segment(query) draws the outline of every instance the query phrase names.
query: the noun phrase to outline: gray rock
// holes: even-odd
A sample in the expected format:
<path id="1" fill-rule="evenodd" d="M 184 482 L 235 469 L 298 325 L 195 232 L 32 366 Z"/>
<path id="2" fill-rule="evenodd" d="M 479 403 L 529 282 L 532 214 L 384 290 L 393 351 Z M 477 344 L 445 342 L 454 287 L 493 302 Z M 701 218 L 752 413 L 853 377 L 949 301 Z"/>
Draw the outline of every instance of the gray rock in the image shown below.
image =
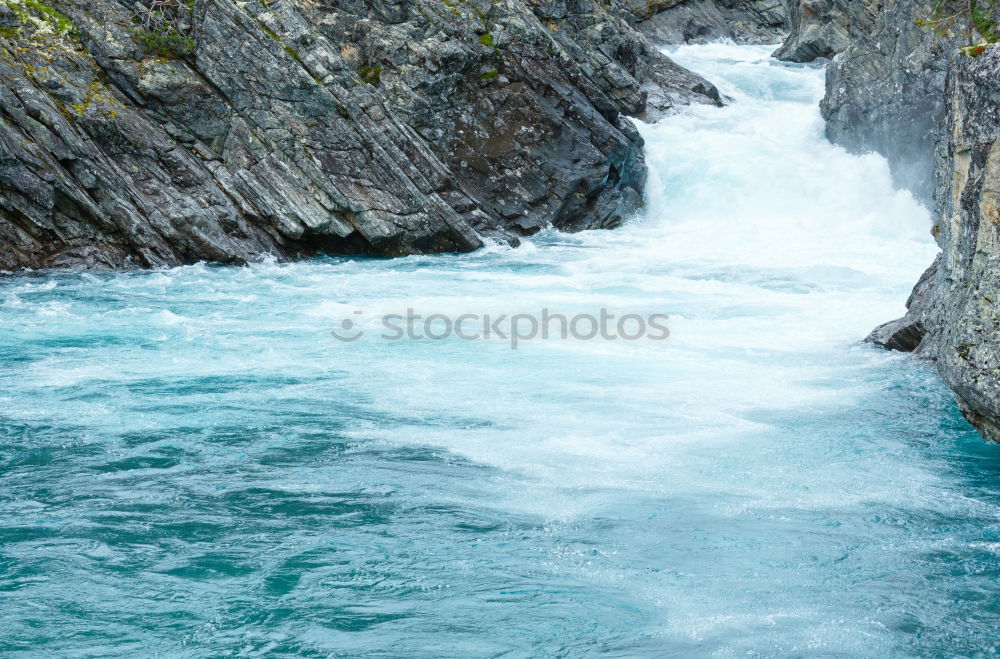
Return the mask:
<path id="1" fill-rule="evenodd" d="M 662 44 L 705 43 L 721 39 L 726 39 L 743 44 L 769 44 L 781 42 L 785 37 L 786 9 L 784 0 L 627 0 L 627 7 L 638 22 L 637 27 L 653 41 Z"/>
<path id="2" fill-rule="evenodd" d="M 922 275 L 906 303 L 907 313 L 904 317 L 881 325 L 871 332 L 864 340 L 891 350 L 910 352 L 917 350 L 928 332 L 924 317 L 930 298 L 933 292 L 940 262 L 939 257 Z"/>
<path id="3" fill-rule="evenodd" d="M 943 38 L 918 22 L 929 15 L 934 4 L 932 0 L 900 0 L 891 3 L 844 0 L 789 0 L 789 37 L 774 56 L 784 60 L 802 62 L 833 57 L 827 71 L 827 92 L 820 107 L 827 122 L 827 135 L 832 141 L 858 153 L 874 151 L 887 157 L 896 184 L 912 191 L 917 198 L 929 204 L 934 194 L 934 148 L 945 113 L 944 93 L 945 77 L 950 58 L 956 52 L 954 39 Z"/>
<path id="4" fill-rule="evenodd" d="M 13 29 L 18 27 L 20 22 L 16 13 L 12 8 L 5 4 L 0 4 L 0 28 L 4 28 Z"/>
<path id="5" fill-rule="evenodd" d="M 913 290 L 905 317 L 876 329 L 867 339 L 891 349 L 912 351 L 933 361 L 943 378 L 956 391 L 962 413 L 989 439 L 1000 442 L 1000 306 L 1000 233 L 1000 88 L 1000 47 L 989 47 L 980 57 L 954 56 L 944 96 L 947 102 L 947 111 L 935 154 L 937 180 L 934 235 L 943 252 Z"/>
<path id="6" fill-rule="evenodd" d="M 935 186 L 933 152 L 945 114 L 944 87 L 950 54 L 955 52 L 954 44 L 935 35 L 932 30 L 916 23 L 930 12 L 930 0 L 899 0 L 892 3 L 866 5 L 858 2 L 850 3 L 855 14 L 875 12 L 870 24 L 859 16 L 856 25 L 869 27 L 857 31 L 850 46 L 833 59 L 827 71 L 827 92 L 821 106 L 829 139 L 855 152 L 875 151 L 887 156 L 896 184 L 912 191 L 921 201 L 930 202 Z"/>
<path id="7" fill-rule="evenodd" d="M 956 38 L 944 38 L 916 22 L 930 14 L 932 0 L 897 0 L 891 3 L 817 0 L 791 9 L 791 35 L 778 54 L 791 59 L 836 55 L 827 71 L 827 93 L 822 105 L 830 138 L 857 151 L 873 150 L 887 156 L 897 181 L 934 206 L 934 235 L 943 252 L 919 280 L 907 304 L 907 315 L 875 329 L 866 340 L 894 350 L 912 351 L 931 360 L 957 395 L 961 411 L 989 440 L 1000 440 L 1000 210 L 1000 46 L 991 46 L 977 57 L 961 55 Z M 845 29 L 851 39 L 845 47 L 842 39 Z"/>
<path id="8" fill-rule="evenodd" d="M 917 198 L 929 204 L 934 192 L 934 146 L 945 114 L 944 89 L 946 71 L 954 43 L 935 34 L 930 28 L 918 25 L 919 20 L 929 15 L 934 0 L 896 0 L 891 2 L 847 0 L 790 0 L 790 37 L 775 54 L 781 58 L 799 62 L 834 56 L 827 69 L 825 97 L 821 104 L 828 138 L 856 153 L 875 151 L 887 157 L 896 185 L 912 191 Z"/>
<path id="9" fill-rule="evenodd" d="M 937 150 L 938 184 L 936 195 L 934 234 L 943 251 L 918 311 L 927 330 L 917 353 L 933 359 L 941 375 L 956 392 L 964 414 L 987 438 L 1000 442 L 1000 264 L 1000 80 L 1000 46 L 991 46 L 979 57 L 959 56 L 951 66 L 947 87 L 948 110 L 944 133 Z"/>
<path id="10" fill-rule="evenodd" d="M 179 264 L 202 260 L 241 264 L 269 253 L 285 259 L 319 252 L 397 254 L 476 249 L 486 237 L 512 242 L 549 224 L 568 230 L 613 227 L 640 205 L 645 175 L 640 136 L 623 115 L 664 114 L 685 103 L 720 102 L 713 85 L 669 61 L 630 25 L 631 14 L 619 6 L 590 0 L 545 0 L 529 5 L 510 0 L 449 2 L 418 0 L 398 4 L 375 0 L 241 2 L 198 0 L 197 11 L 180 29 L 194 37 L 192 52 L 178 57 L 145 57 L 137 39 L 133 3 L 57 0 L 51 4 L 66 20 L 46 16 L 0 36 L 0 268 Z"/>
<path id="11" fill-rule="evenodd" d="M 851 46 L 852 34 L 859 34 L 871 29 L 872 15 L 855 0 L 788 0 L 788 25 L 790 34 L 781 47 L 774 53 L 774 57 L 786 61 L 805 63 L 821 58 L 829 59 Z"/>

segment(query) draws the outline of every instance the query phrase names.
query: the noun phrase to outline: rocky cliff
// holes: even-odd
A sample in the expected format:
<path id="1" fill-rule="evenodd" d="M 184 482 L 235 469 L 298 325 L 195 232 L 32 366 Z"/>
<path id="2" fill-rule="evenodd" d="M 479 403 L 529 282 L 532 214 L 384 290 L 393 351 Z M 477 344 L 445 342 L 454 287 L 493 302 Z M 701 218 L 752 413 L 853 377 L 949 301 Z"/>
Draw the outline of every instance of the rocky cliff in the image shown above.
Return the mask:
<path id="1" fill-rule="evenodd" d="M 662 56 L 633 25 L 648 21 L 658 10 L 599 0 L 246 0 L 51 0 L 0 0 L 0 268 L 133 264 L 147 266 L 198 261 L 243 262 L 268 254 L 289 258 L 318 252 L 396 254 L 473 249 L 490 237 L 512 242 L 549 224 L 568 230 L 614 226 L 640 205 L 645 173 L 639 135 L 623 115 L 655 117 L 682 103 L 720 101 L 715 87 Z"/>
<path id="2" fill-rule="evenodd" d="M 785 0 L 627 0 L 627 7 L 638 23 L 637 27 L 655 43 L 671 44 L 688 43 L 704 43 L 724 39 L 746 44 L 769 44 L 782 42 L 786 35 L 785 29 L 787 16 Z"/>
<path id="3" fill-rule="evenodd" d="M 891 349 L 912 351 L 931 360 L 957 395 L 962 412 L 987 438 L 1000 442 L 1000 257 L 1000 46 L 992 46 L 977 57 L 959 54 L 958 43 L 917 23 L 928 16 L 933 4 L 927 0 L 791 0 L 789 38 L 776 55 L 798 61 L 834 56 L 827 72 L 827 94 L 822 106 L 831 139 L 856 150 L 874 150 L 886 155 L 899 182 L 933 205 L 935 221 L 932 231 L 943 252 L 920 279 L 907 302 L 907 316 L 878 327 L 867 339 Z"/>
<path id="4" fill-rule="evenodd" d="M 1000 241 L 1000 55 L 1000 46 L 991 46 L 979 57 L 957 56 L 950 70 L 946 91 L 948 109 L 943 134 L 937 148 L 937 186 L 933 233 L 943 252 L 921 280 L 910 299 L 907 316 L 876 329 L 869 339 L 893 349 L 912 350 L 933 360 L 945 380 L 956 391 L 963 413 L 987 438 L 1000 442 Z"/>
<path id="5" fill-rule="evenodd" d="M 0 267 L 61 265 L 97 260 L 116 266 L 130 259 L 144 266 L 201 260 L 244 261 L 266 252 L 287 256 L 316 251 L 394 253 L 474 249 L 486 235 L 510 238 L 548 223 L 570 228 L 612 225 L 637 205 L 644 175 L 638 135 L 619 115 L 645 110 L 644 83 L 665 88 L 669 101 L 711 96 L 710 86 L 662 58 L 619 17 L 595 4 L 574 11 L 552 4 L 531 11 L 519 3 L 315 3 L 202 1 L 174 31 L 191 40 L 190 53 L 148 52 L 134 10 L 123 3 L 60 2 L 53 8 L 27 1 L 12 6 L 17 24 L 6 29 L 2 40 L 3 122 L 0 126 L 0 182 L 4 190 L 0 221 Z"/>
<path id="6" fill-rule="evenodd" d="M 850 47 L 854 38 L 861 39 L 873 29 L 873 16 L 867 4 L 851 0 L 788 0 L 787 17 L 789 33 L 783 44 L 774 54 L 778 59 L 801 63 L 810 62 L 820 58 L 830 58 Z"/>

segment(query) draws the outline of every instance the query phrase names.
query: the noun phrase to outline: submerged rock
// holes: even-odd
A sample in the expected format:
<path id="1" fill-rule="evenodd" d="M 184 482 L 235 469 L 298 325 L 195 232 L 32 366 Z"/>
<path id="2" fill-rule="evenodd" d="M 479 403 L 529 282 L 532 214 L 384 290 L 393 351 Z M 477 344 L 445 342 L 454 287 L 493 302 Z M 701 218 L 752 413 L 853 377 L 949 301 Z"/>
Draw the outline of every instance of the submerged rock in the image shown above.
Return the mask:
<path id="1" fill-rule="evenodd" d="M 512 242 L 547 225 L 572 230 L 615 226 L 640 205 L 645 175 L 640 136 L 623 115 L 659 115 L 680 104 L 720 101 L 713 85 L 669 61 L 632 27 L 633 14 L 613 2 L 545 0 L 529 4 L 508 0 L 419 0 L 397 4 L 377 0 L 237 2 L 230 0 L 196 0 L 169 31 L 145 30 L 132 2 L 58 0 L 51 6 L 11 0 L 19 22 L 0 31 L 0 268 L 179 264 L 202 260 L 241 263 L 269 254 L 287 258 L 319 252 L 397 254 L 474 249 L 489 237 Z"/>

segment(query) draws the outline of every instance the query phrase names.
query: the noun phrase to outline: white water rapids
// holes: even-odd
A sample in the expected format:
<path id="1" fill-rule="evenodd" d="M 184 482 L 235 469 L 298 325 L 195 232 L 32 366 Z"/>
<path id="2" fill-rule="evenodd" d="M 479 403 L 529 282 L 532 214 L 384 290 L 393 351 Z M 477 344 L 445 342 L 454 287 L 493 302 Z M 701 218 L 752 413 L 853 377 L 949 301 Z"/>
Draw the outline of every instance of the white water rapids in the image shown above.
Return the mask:
<path id="1" fill-rule="evenodd" d="M 934 256 L 927 211 L 892 185 L 884 159 L 850 155 L 825 141 L 818 109 L 823 72 L 769 60 L 769 48 L 710 45 L 671 50 L 678 62 L 708 76 L 733 100 L 726 108 L 693 107 L 656 125 L 642 125 L 650 174 L 646 213 L 618 230 L 538 235 L 519 248 L 387 260 L 337 258 L 236 268 L 203 265 L 133 273 L 37 273 L 0 279 L 0 437 L 4 541 L 0 585 L 20 606 L 5 606 L 1 648 L 101 654 L 265 654 L 288 656 L 952 656 L 991 652 L 1000 604 L 1000 458 L 957 415 L 950 393 L 930 370 L 906 357 L 858 344 L 872 326 L 901 314 L 909 289 Z M 666 341 L 533 340 L 513 349 L 503 340 L 382 340 L 379 317 L 388 313 L 593 313 L 604 307 L 619 313 L 669 313 L 671 336 Z M 346 319 L 356 319 L 364 337 L 346 344 L 329 336 Z"/>

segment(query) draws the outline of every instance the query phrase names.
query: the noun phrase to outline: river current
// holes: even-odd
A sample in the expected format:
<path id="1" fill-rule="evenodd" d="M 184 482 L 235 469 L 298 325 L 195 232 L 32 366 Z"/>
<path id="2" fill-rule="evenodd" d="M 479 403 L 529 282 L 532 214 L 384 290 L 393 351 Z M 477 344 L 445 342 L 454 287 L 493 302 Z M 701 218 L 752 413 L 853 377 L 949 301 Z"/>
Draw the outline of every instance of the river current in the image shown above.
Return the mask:
<path id="1" fill-rule="evenodd" d="M 768 48 L 715 45 L 674 48 L 672 57 L 716 82 L 731 101 L 725 108 L 694 107 L 654 125 L 641 124 L 650 174 L 645 211 L 618 230 L 538 234 L 517 249 L 490 247 L 474 253 L 385 259 L 329 258 L 238 267 L 196 266 L 118 273 L 28 272 L 0 278 L 0 653 L 9 656 L 590 656 L 968 656 L 1000 652 L 1000 447 L 986 444 L 958 414 L 951 393 L 925 364 L 858 343 L 874 325 L 900 315 L 909 289 L 935 255 L 928 211 L 893 187 L 883 158 L 850 155 L 825 141 L 817 104 L 823 93 L 823 69 L 771 61 Z M 516 345 L 499 337 L 387 340 L 382 317 L 407 311 L 455 318 L 463 314 L 668 315 L 669 339 L 534 338 Z"/>

